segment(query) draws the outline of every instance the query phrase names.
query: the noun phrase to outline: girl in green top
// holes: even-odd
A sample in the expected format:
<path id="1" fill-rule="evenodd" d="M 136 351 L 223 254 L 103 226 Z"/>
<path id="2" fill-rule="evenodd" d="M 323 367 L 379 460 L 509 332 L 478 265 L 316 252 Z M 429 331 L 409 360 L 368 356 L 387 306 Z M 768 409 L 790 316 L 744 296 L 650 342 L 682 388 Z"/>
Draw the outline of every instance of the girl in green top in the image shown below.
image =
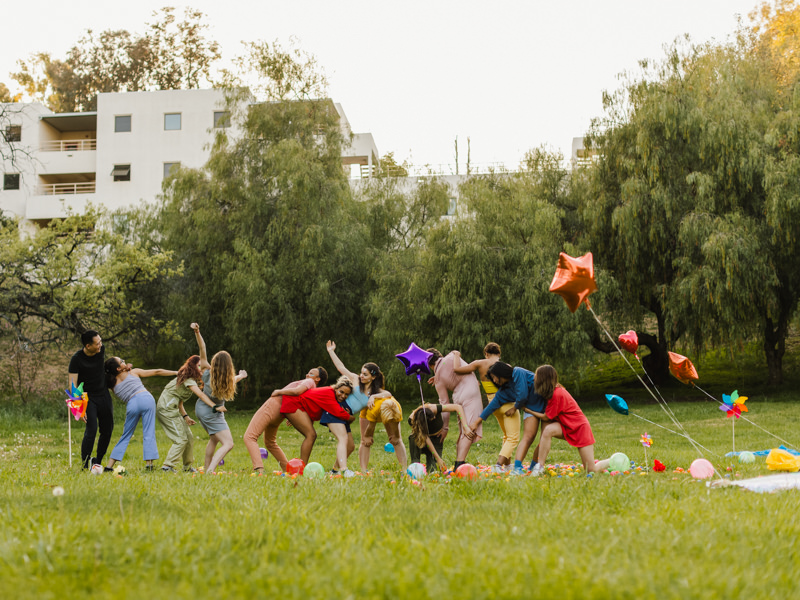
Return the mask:
<path id="1" fill-rule="evenodd" d="M 197 423 L 187 414 L 184 404 L 195 396 L 210 405 L 214 404 L 201 389 L 201 364 L 207 363 L 206 348 L 197 323 L 192 323 L 191 327 L 194 331 L 200 354 L 191 356 L 178 371 L 177 377 L 168 383 L 159 397 L 156 410 L 156 416 L 167 436 L 173 443 L 162 466 L 162 472 L 176 472 L 181 466 L 185 471 L 195 472 L 193 466 L 193 435 L 189 427 Z"/>

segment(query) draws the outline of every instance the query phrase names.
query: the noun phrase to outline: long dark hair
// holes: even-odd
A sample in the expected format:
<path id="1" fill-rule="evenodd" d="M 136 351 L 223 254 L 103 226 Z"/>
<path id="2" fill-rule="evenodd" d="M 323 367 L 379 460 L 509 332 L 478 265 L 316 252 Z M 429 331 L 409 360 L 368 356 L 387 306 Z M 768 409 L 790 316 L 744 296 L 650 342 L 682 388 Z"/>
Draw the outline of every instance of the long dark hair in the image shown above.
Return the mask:
<path id="1" fill-rule="evenodd" d="M 177 380 L 177 385 L 181 385 L 188 379 L 194 379 L 196 382 L 202 379 L 202 375 L 198 365 L 199 365 L 200 357 L 199 355 L 193 355 L 187 359 L 178 371 Z"/>
<path id="2" fill-rule="evenodd" d="M 370 395 L 379 393 L 384 388 L 385 382 L 384 374 L 381 372 L 380 368 L 377 364 L 370 362 L 364 364 L 362 368 L 365 368 L 374 378 L 370 384 L 370 389 L 364 389 L 364 385 L 359 381 L 359 383 L 362 392 L 370 394 Z"/>
<path id="3" fill-rule="evenodd" d="M 432 420 L 435 416 L 434 412 L 427 408 L 419 407 L 410 415 L 408 421 L 411 427 L 412 433 L 416 446 L 421 449 L 426 447 L 426 439 L 430 434 L 428 421 Z M 424 418 L 419 417 L 424 414 Z"/>
<path id="4" fill-rule="evenodd" d="M 111 357 L 105 361 L 104 365 L 105 379 L 107 388 L 113 389 L 116 383 L 116 378 L 119 372 L 120 363 L 116 357 Z"/>

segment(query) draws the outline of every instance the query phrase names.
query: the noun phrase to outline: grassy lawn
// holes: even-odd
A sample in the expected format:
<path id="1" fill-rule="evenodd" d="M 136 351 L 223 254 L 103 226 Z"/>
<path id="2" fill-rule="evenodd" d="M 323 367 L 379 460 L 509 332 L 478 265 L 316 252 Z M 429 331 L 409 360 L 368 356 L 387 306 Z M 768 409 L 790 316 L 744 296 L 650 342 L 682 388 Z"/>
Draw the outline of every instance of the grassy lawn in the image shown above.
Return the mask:
<path id="1" fill-rule="evenodd" d="M 249 460 L 241 439 L 251 411 L 228 415 L 236 443 L 219 476 L 144 473 L 141 458 L 141 435 L 138 431 L 126 457 L 127 477 L 93 476 L 67 467 L 66 420 L 36 419 L 11 409 L 0 413 L 0 559 L 0 596 L 7 598 L 182 598 L 186 597 L 367 598 L 529 597 L 586 598 L 791 598 L 800 592 L 797 574 L 798 492 L 761 495 L 738 489 L 711 489 L 674 468 L 687 468 L 697 454 L 685 440 L 634 418 L 620 416 L 598 401 L 596 392 L 583 405 L 595 432 L 598 458 L 620 450 L 639 464 L 645 459 L 638 437 L 647 430 L 655 440 L 647 455 L 668 465 L 665 473 L 525 478 L 489 475 L 473 482 L 431 475 L 418 487 L 399 475 L 394 455 L 383 452 L 386 433 L 378 432 L 372 458 L 375 475 L 351 479 L 304 480 L 272 475 L 251 478 Z M 708 456 L 721 472 L 736 478 L 768 474 L 762 457 L 753 465 L 739 465 L 723 455 L 731 449 L 731 423 L 715 405 L 690 389 L 670 387 L 666 394 L 694 401 L 670 401 L 676 414 L 694 438 L 717 454 Z M 751 393 L 749 418 L 788 441 L 800 441 L 794 424 L 800 415 L 800 396 L 788 392 L 768 398 L 740 388 L 741 394 Z M 741 420 L 736 427 L 737 449 L 761 450 L 780 443 Z M 501 443 L 498 425 L 489 421 L 483 442 L 469 455 L 472 463 L 493 464 Z M 334 457 L 334 438 L 322 428 L 312 457 L 329 469 Z M 632 407 L 638 415 L 672 428 L 659 406 L 643 402 Z M 578 452 L 557 440 L 549 463 L 578 463 Z M 290 457 L 299 454 L 300 435 L 282 427 L 280 442 Z M 198 424 L 195 457 L 199 461 L 207 438 Z M 121 433 L 124 407 L 117 404 L 114 442 Z M 170 443 L 159 428 L 158 441 L 162 459 Z M 78 455 L 82 426 L 73 429 L 73 451 Z M 445 460 L 454 460 L 454 442 L 445 442 Z M 597 374 L 620 367 L 610 358 Z M 734 388 L 709 385 L 717 396 Z M 66 489 L 62 497 L 52 496 L 55 484 Z"/>

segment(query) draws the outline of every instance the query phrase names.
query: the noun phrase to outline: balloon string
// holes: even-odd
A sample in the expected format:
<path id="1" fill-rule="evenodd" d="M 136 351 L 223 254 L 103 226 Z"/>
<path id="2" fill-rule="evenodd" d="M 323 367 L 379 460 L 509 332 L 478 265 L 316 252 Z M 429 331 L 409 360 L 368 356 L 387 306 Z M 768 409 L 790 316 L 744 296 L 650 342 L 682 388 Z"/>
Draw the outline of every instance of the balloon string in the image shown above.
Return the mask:
<path id="1" fill-rule="evenodd" d="M 665 407 L 672 415 L 674 422 L 678 422 L 677 418 L 665 399 L 645 368 L 640 358 L 636 355 L 635 355 L 643 371 L 647 377 L 650 383 L 655 391 L 661 399 Z M 681 429 L 686 429 L 681 426 Z"/>
<path id="2" fill-rule="evenodd" d="M 698 452 L 702 455 L 700 448 L 704 447 L 690 437 L 688 432 L 673 414 L 665 407 L 666 401 L 662 404 L 653 392 L 634 368 L 615 341 L 613 337 L 600 320 L 592 308 L 587 303 L 587 308 L 592 314 L 599 325 L 625 362 L 637 377 L 640 382 L 657 403 L 672 421 L 675 426 L 684 432 L 683 436 L 693 445 Z"/>
<path id="3" fill-rule="evenodd" d="M 752 425 L 785 444 L 788 447 L 792 448 L 796 448 L 796 446 L 787 441 L 762 427 L 748 418 L 740 415 L 740 419 L 741 418 Z M 692 382 L 692 385 L 698 390 L 716 402 L 721 406 L 725 404 L 725 403 L 716 398 L 698 386 L 696 383 Z"/>
<path id="4" fill-rule="evenodd" d="M 647 419 L 633 412 L 629 412 L 629 414 L 638 418 L 655 426 L 665 430 L 678 436 L 690 439 L 687 435 L 683 433 L 677 432 L 664 426 Z M 698 443 L 699 446 L 707 451 L 711 455 L 719 457 L 720 455 L 708 449 Z"/>

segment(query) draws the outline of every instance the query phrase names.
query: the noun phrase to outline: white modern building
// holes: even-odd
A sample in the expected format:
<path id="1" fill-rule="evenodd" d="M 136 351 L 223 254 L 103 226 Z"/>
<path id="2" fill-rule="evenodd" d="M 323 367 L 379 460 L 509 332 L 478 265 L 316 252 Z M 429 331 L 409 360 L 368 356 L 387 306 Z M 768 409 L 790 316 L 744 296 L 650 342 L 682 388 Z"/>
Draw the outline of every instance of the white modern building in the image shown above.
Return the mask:
<path id="1" fill-rule="evenodd" d="M 228 126 L 222 90 L 172 90 L 147 92 L 98 93 L 97 112 L 55 114 L 39 103 L 1 105 L 5 110 L 5 138 L 18 149 L 15 161 L 9 160 L 8 143 L 0 154 L 4 159 L 0 164 L 0 211 L 17 215 L 30 223 L 43 224 L 51 219 L 65 216 L 69 210 L 80 213 L 89 203 L 112 210 L 154 200 L 161 191 L 162 181 L 176 164 L 197 169 L 203 166 L 208 158 L 215 128 Z M 342 129 L 351 142 L 343 151 L 342 164 L 348 175 L 355 169 L 359 176 L 369 176 L 379 162 L 379 154 L 372 135 L 368 133 L 354 134 L 340 104 L 334 104 L 339 115 Z"/>

